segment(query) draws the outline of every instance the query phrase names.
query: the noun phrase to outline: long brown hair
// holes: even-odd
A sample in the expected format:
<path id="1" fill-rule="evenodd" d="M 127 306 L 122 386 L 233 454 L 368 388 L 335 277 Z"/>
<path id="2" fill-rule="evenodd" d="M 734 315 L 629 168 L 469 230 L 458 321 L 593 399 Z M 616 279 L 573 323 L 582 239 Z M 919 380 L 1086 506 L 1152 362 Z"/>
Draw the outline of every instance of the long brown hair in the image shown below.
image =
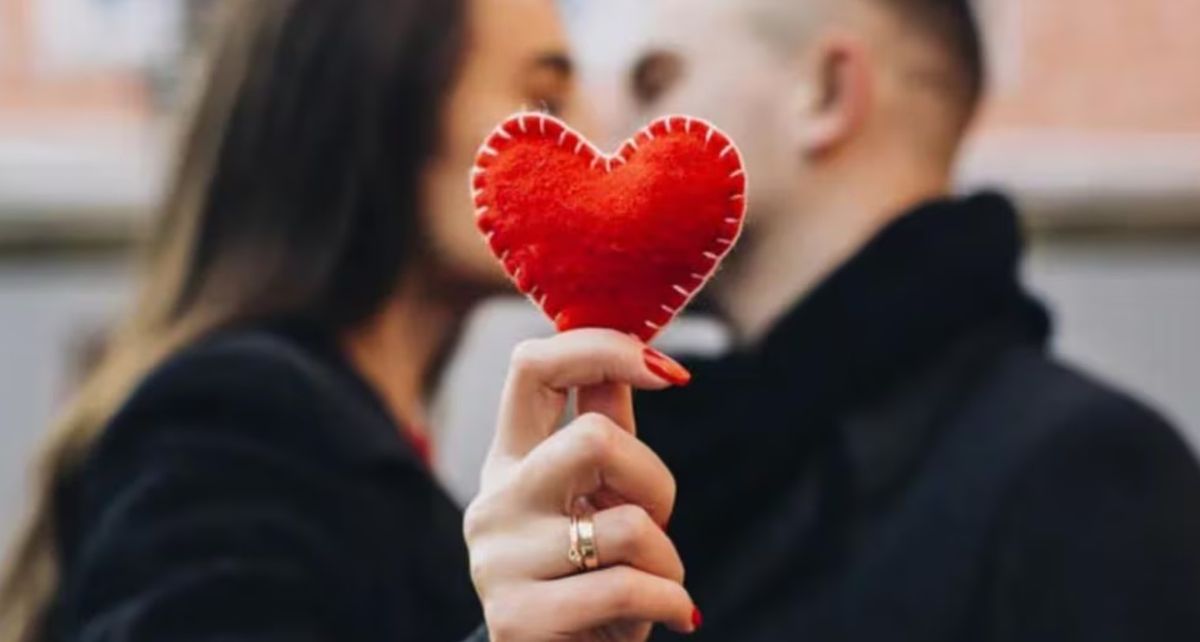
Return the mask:
<path id="1" fill-rule="evenodd" d="M 225 0 L 227 12 L 203 91 L 184 141 L 178 167 L 147 249 L 145 282 L 133 308 L 112 338 L 109 350 L 51 435 L 38 469 L 31 515 L 19 535 L 0 584 L 0 642 L 34 642 L 45 637 L 45 618 L 60 579 L 53 498 L 61 481 L 81 463 L 111 417 L 149 370 L 186 344 L 219 329 L 283 315 L 302 315 L 339 329 L 369 316 L 393 293 L 418 237 L 418 180 L 439 141 L 441 107 L 453 81 L 463 45 L 464 3 L 459 0 Z"/>

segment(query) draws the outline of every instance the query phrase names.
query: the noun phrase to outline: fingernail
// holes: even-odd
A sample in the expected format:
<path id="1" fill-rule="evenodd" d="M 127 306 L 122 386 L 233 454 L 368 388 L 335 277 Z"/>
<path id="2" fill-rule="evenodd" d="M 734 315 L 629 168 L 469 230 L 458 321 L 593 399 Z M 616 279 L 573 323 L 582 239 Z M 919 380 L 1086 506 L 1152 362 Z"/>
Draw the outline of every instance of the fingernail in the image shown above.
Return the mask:
<path id="1" fill-rule="evenodd" d="M 693 628 L 693 632 L 699 630 L 703 623 L 703 617 L 700 610 L 694 606 L 692 611 L 691 620 Z"/>
<path id="2" fill-rule="evenodd" d="M 644 350 L 644 358 L 647 368 L 657 376 L 674 385 L 679 386 L 687 385 L 691 381 L 692 375 L 680 364 L 653 348 L 647 347 Z"/>

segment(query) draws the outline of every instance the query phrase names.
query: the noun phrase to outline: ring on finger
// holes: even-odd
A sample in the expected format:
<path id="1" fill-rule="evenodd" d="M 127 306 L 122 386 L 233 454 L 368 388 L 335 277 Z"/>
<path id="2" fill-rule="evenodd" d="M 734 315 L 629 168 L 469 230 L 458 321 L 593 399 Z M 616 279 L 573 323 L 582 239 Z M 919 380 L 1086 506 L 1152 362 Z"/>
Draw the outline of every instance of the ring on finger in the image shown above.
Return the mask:
<path id="1" fill-rule="evenodd" d="M 569 530 L 570 546 L 568 552 L 568 558 L 580 572 L 587 572 L 599 568 L 598 550 L 596 545 L 594 520 L 592 513 L 576 513 L 571 516 Z"/>

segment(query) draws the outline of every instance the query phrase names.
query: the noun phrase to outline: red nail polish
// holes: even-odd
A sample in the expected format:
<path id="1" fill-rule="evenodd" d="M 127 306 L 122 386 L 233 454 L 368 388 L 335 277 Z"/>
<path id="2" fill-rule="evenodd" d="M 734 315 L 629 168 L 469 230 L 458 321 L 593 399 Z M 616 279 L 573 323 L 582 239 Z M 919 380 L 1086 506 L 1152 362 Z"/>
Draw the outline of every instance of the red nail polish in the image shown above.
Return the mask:
<path id="1" fill-rule="evenodd" d="M 678 363 L 655 349 L 647 347 L 644 350 L 644 360 L 648 369 L 657 376 L 676 386 L 683 386 L 688 384 L 692 377 L 691 373 Z"/>
<path id="2" fill-rule="evenodd" d="M 691 620 L 693 627 L 693 631 L 700 629 L 703 623 L 703 618 L 699 608 L 694 606 L 691 618 Z"/>

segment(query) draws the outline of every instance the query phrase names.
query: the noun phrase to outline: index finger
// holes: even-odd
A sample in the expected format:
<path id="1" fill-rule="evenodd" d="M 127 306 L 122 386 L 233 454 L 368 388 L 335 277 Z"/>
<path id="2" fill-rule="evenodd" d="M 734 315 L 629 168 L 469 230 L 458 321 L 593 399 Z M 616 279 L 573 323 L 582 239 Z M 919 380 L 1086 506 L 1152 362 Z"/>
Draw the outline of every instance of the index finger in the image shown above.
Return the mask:
<path id="1" fill-rule="evenodd" d="M 624 384 L 640 389 L 657 390 L 686 383 L 691 376 L 679 366 L 633 337 L 612 330 L 585 329 L 566 332 L 551 338 L 523 342 L 514 352 L 503 395 L 493 450 L 496 455 L 519 460 L 554 431 L 564 410 L 568 391 L 572 388 L 602 384 Z"/>

